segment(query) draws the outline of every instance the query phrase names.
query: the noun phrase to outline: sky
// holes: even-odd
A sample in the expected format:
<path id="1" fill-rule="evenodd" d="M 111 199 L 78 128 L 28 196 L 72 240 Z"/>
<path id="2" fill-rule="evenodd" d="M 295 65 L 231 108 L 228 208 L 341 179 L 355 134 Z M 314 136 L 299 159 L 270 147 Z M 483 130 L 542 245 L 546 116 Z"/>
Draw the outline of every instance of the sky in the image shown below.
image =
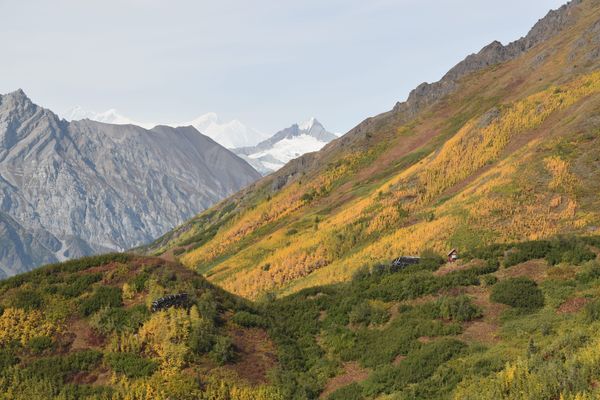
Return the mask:
<path id="1" fill-rule="evenodd" d="M 224 120 L 236 118 L 259 131 L 270 133 L 312 116 L 317 117 L 330 131 L 344 133 L 364 119 L 390 109 L 420 83 L 436 81 L 457 62 L 496 39 L 505 44 L 522 36 L 550 9 L 558 7 L 567 0 L 367 0 L 213 0 L 0 0 L 0 94 L 22 88 L 34 102 L 59 113 L 77 105 L 89 110 L 102 111 L 112 108 L 133 119 L 145 121 L 185 121 L 207 112 L 217 112 Z"/>

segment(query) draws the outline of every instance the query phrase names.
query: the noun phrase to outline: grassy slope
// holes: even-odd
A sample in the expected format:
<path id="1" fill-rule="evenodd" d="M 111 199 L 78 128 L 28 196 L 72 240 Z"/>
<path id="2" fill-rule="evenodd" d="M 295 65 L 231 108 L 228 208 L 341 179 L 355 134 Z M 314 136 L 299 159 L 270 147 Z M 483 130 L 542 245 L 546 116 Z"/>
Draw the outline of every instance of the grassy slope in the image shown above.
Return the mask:
<path id="1" fill-rule="evenodd" d="M 367 399 L 591 399 L 598 395 L 596 383 L 599 375 L 600 355 L 596 333 L 600 319 L 599 266 L 597 261 L 583 261 L 597 256 L 580 243 L 558 246 L 537 242 L 514 248 L 501 246 L 474 252 L 480 258 L 438 268 L 434 261 L 397 272 L 381 269 L 363 270 L 347 283 L 307 289 L 267 304 L 265 311 L 272 320 L 272 334 L 284 356 L 280 357 L 283 371 L 277 379 L 286 398 L 315 398 L 322 388 L 321 398 L 352 400 Z M 523 289 L 515 283 L 524 278 L 531 289 Z M 516 307 L 500 303 L 507 299 L 521 305 Z M 506 296 L 495 297 L 500 292 Z"/>
<path id="2" fill-rule="evenodd" d="M 600 144 L 598 119 L 593 117 L 600 108 L 598 60 L 589 57 L 594 47 L 589 29 L 600 17 L 598 2 L 586 1 L 580 6 L 578 23 L 517 59 L 467 76 L 455 92 L 409 121 L 392 111 L 370 119 L 319 153 L 306 156 L 190 221 L 150 246 L 150 253 L 174 252 L 185 265 L 205 274 L 210 280 L 238 294 L 252 298 L 273 290 L 287 294 L 314 285 L 347 280 L 358 267 L 429 247 L 441 252 L 453 247 L 463 249 L 474 244 L 532 239 L 568 232 L 592 232 L 599 226 Z M 274 189 L 281 178 L 299 170 L 281 189 Z"/>
<path id="3" fill-rule="evenodd" d="M 600 348 L 597 333 L 600 323 L 600 237 L 572 238 L 548 242 L 540 241 L 473 249 L 457 264 L 445 264 L 443 259 L 430 253 L 419 264 L 400 270 L 384 266 L 359 269 L 349 282 L 314 287 L 280 298 L 251 303 L 219 289 L 186 267 L 160 259 L 120 255 L 99 256 L 50 266 L 0 282 L 0 399 L 35 400 L 39 399 L 134 400 L 156 399 L 269 400 L 326 398 L 331 400 L 414 399 L 597 399 L 600 374 Z M 188 292 L 194 305 L 188 310 L 179 309 L 150 313 L 147 305 L 161 295 Z M 233 353 L 227 350 L 233 342 Z"/>

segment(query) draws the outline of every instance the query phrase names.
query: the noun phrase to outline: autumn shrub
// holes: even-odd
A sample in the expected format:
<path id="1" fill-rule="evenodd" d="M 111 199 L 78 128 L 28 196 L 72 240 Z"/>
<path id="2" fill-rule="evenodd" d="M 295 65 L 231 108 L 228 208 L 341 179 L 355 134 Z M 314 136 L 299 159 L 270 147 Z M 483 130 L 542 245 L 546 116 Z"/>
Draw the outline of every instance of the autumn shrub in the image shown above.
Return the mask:
<path id="1" fill-rule="evenodd" d="M 210 354 L 212 359 L 219 364 L 223 365 L 230 362 L 234 360 L 235 356 L 235 349 L 233 344 L 231 340 L 228 336 L 218 336 L 215 341 L 212 349 Z"/>
<path id="2" fill-rule="evenodd" d="M 122 304 L 122 290 L 116 287 L 100 286 L 96 290 L 91 296 L 84 299 L 80 302 L 79 309 L 84 316 L 88 316 L 104 307 L 120 307 Z"/>
<path id="3" fill-rule="evenodd" d="M 158 364 L 154 361 L 142 357 L 138 354 L 134 353 L 109 353 L 103 357 L 112 370 L 129 378 L 139 378 L 152 375 L 158 369 Z"/>
<path id="4" fill-rule="evenodd" d="M 25 346 L 32 337 L 43 335 L 50 336 L 56 332 L 56 325 L 46 319 L 44 314 L 38 310 L 25 311 L 19 308 L 7 308 L 4 313 L 0 316 L 0 346 L 7 346 L 14 342 L 17 342 Z"/>
<path id="5" fill-rule="evenodd" d="M 532 310 L 540 308 L 544 305 L 544 297 L 542 291 L 534 281 L 530 279 L 521 277 L 511 278 L 499 282 L 492 287 L 490 299 L 495 302 L 505 304 L 519 309 Z"/>

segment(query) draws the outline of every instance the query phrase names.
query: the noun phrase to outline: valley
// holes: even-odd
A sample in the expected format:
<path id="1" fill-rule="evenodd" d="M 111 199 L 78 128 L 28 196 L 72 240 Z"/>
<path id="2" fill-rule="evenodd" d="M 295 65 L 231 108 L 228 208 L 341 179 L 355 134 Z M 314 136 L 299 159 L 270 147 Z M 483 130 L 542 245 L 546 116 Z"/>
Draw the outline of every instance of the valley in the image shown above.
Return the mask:
<path id="1" fill-rule="evenodd" d="M 210 112 L 177 127 L 136 122 L 113 109 L 101 114 L 74 108 L 66 120 L 32 102 L 22 89 L 0 96 L 0 400 L 541 400 L 590 400 L 600 398 L 600 142 L 600 0 L 574 0 L 546 14 L 521 38 L 506 44 L 495 41 L 463 59 L 436 82 L 420 84 L 389 110 L 368 118 L 343 135 L 334 134 L 314 118 L 268 135 Z M 202 63 L 174 69 L 164 83 L 185 76 L 180 95 L 187 100 L 197 75 L 205 74 L 204 86 L 193 95 L 209 94 L 217 104 L 245 102 L 248 116 L 270 102 L 268 83 L 290 104 L 304 93 L 290 83 L 276 84 L 299 54 L 308 95 L 303 111 L 315 108 L 327 94 L 321 77 L 318 97 L 307 79 L 318 73 L 340 87 L 367 66 L 355 54 L 332 73 L 317 47 L 311 53 L 288 53 L 294 40 L 311 42 L 310 21 L 324 13 L 329 40 L 337 40 L 336 21 L 344 23 L 344 38 L 359 46 L 362 23 L 380 35 L 390 2 L 349 6 L 348 14 L 322 3 L 296 13 L 282 3 L 261 16 L 269 22 L 278 14 L 287 35 L 260 19 L 258 47 L 243 48 L 233 65 L 218 63 L 244 39 L 226 36 L 233 27 L 210 37 L 208 49 L 195 42 L 207 38 L 211 20 L 192 6 L 194 35 L 183 35 L 184 15 L 152 25 L 153 41 L 167 36 L 170 57 L 146 64 L 143 71 L 182 64 L 189 43 L 204 49 Z M 353 97 L 327 107 L 333 115 L 361 100 L 361 89 Z M 263 79 L 245 86 L 236 77 L 258 71 Z M 247 23 L 260 8 L 253 5 L 239 13 Z M 192 103 L 179 100 L 180 108 L 196 109 L 205 99 Z M 231 4 L 224 15 L 234 21 L 239 10 Z M 135 86 L 117 91 L 141 99 Z M 149 15 L 165 6 L 157 3 L 143 11 Z M 361 24 L 347 24 L 345 19 L 358 15 Z M 377 16 L 378 26 L 369 25 L 371 13 Z M 377 45 L 370 35 L 365 51 Z M 279 51 L 261 52 L 280 43 Z M 220 90 L 208 91 L 215 80 Z"/>
<path id="2" fill-rule="evenodd" d="M 253 303 L 210 284 L 205 278 L 177 263 L 125 254 L 112 254 L 51 265 L 0 282 L 0 399 L 171 399 L 358 399 L 591 399 L 598 395 L 595 381 L 600 361 L 596 331 L 600 323 L 600 262 L 600 239 L 596 237 L 563 237 L 557 239 L 471 248 L 452 264 L 433 252 L 422 253 L 418 264 L 393 267 L 389 263 L 358 269 L 346 283 L 316 286 L 279 299 L 269 295 Z M 185 300 L 151 311 L 152 302 L 185 293 Z"/>

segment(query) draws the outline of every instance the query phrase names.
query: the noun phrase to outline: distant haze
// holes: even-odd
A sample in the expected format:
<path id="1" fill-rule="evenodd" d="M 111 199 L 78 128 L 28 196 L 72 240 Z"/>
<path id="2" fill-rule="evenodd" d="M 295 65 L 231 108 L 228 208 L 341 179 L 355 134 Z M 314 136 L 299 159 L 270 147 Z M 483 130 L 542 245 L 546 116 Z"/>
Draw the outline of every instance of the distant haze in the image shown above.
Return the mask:
<path id="1" fill-rule="evenodd" d="M 93 110 L 102 111 L 114 108 L 123 114 L 140 121 L 187 121 L 207 112 L 216 112 L 226 120 L 235 118 L 262 132 L 272 133 L 307 116 L 317 116 L 332 132 L 345 132 L 366 117 L 389 109 L 420 82 L 438 80 L 451 66 L 495 39 L 505 43 L 525 35 L 528 29 L 551 8 L 558 8 L 564 1 L 552 0 L 504 1 L 458 0 L 454 1 L 436 0 L 305 0 L 298 2 L 276 0 L 172 1 L 163 0 L 41 1 L 0 0 L 0 47 L 2 51 L 0 93 L 22 88 L 39 104 L 60 112 L 77 105 Z"/>

